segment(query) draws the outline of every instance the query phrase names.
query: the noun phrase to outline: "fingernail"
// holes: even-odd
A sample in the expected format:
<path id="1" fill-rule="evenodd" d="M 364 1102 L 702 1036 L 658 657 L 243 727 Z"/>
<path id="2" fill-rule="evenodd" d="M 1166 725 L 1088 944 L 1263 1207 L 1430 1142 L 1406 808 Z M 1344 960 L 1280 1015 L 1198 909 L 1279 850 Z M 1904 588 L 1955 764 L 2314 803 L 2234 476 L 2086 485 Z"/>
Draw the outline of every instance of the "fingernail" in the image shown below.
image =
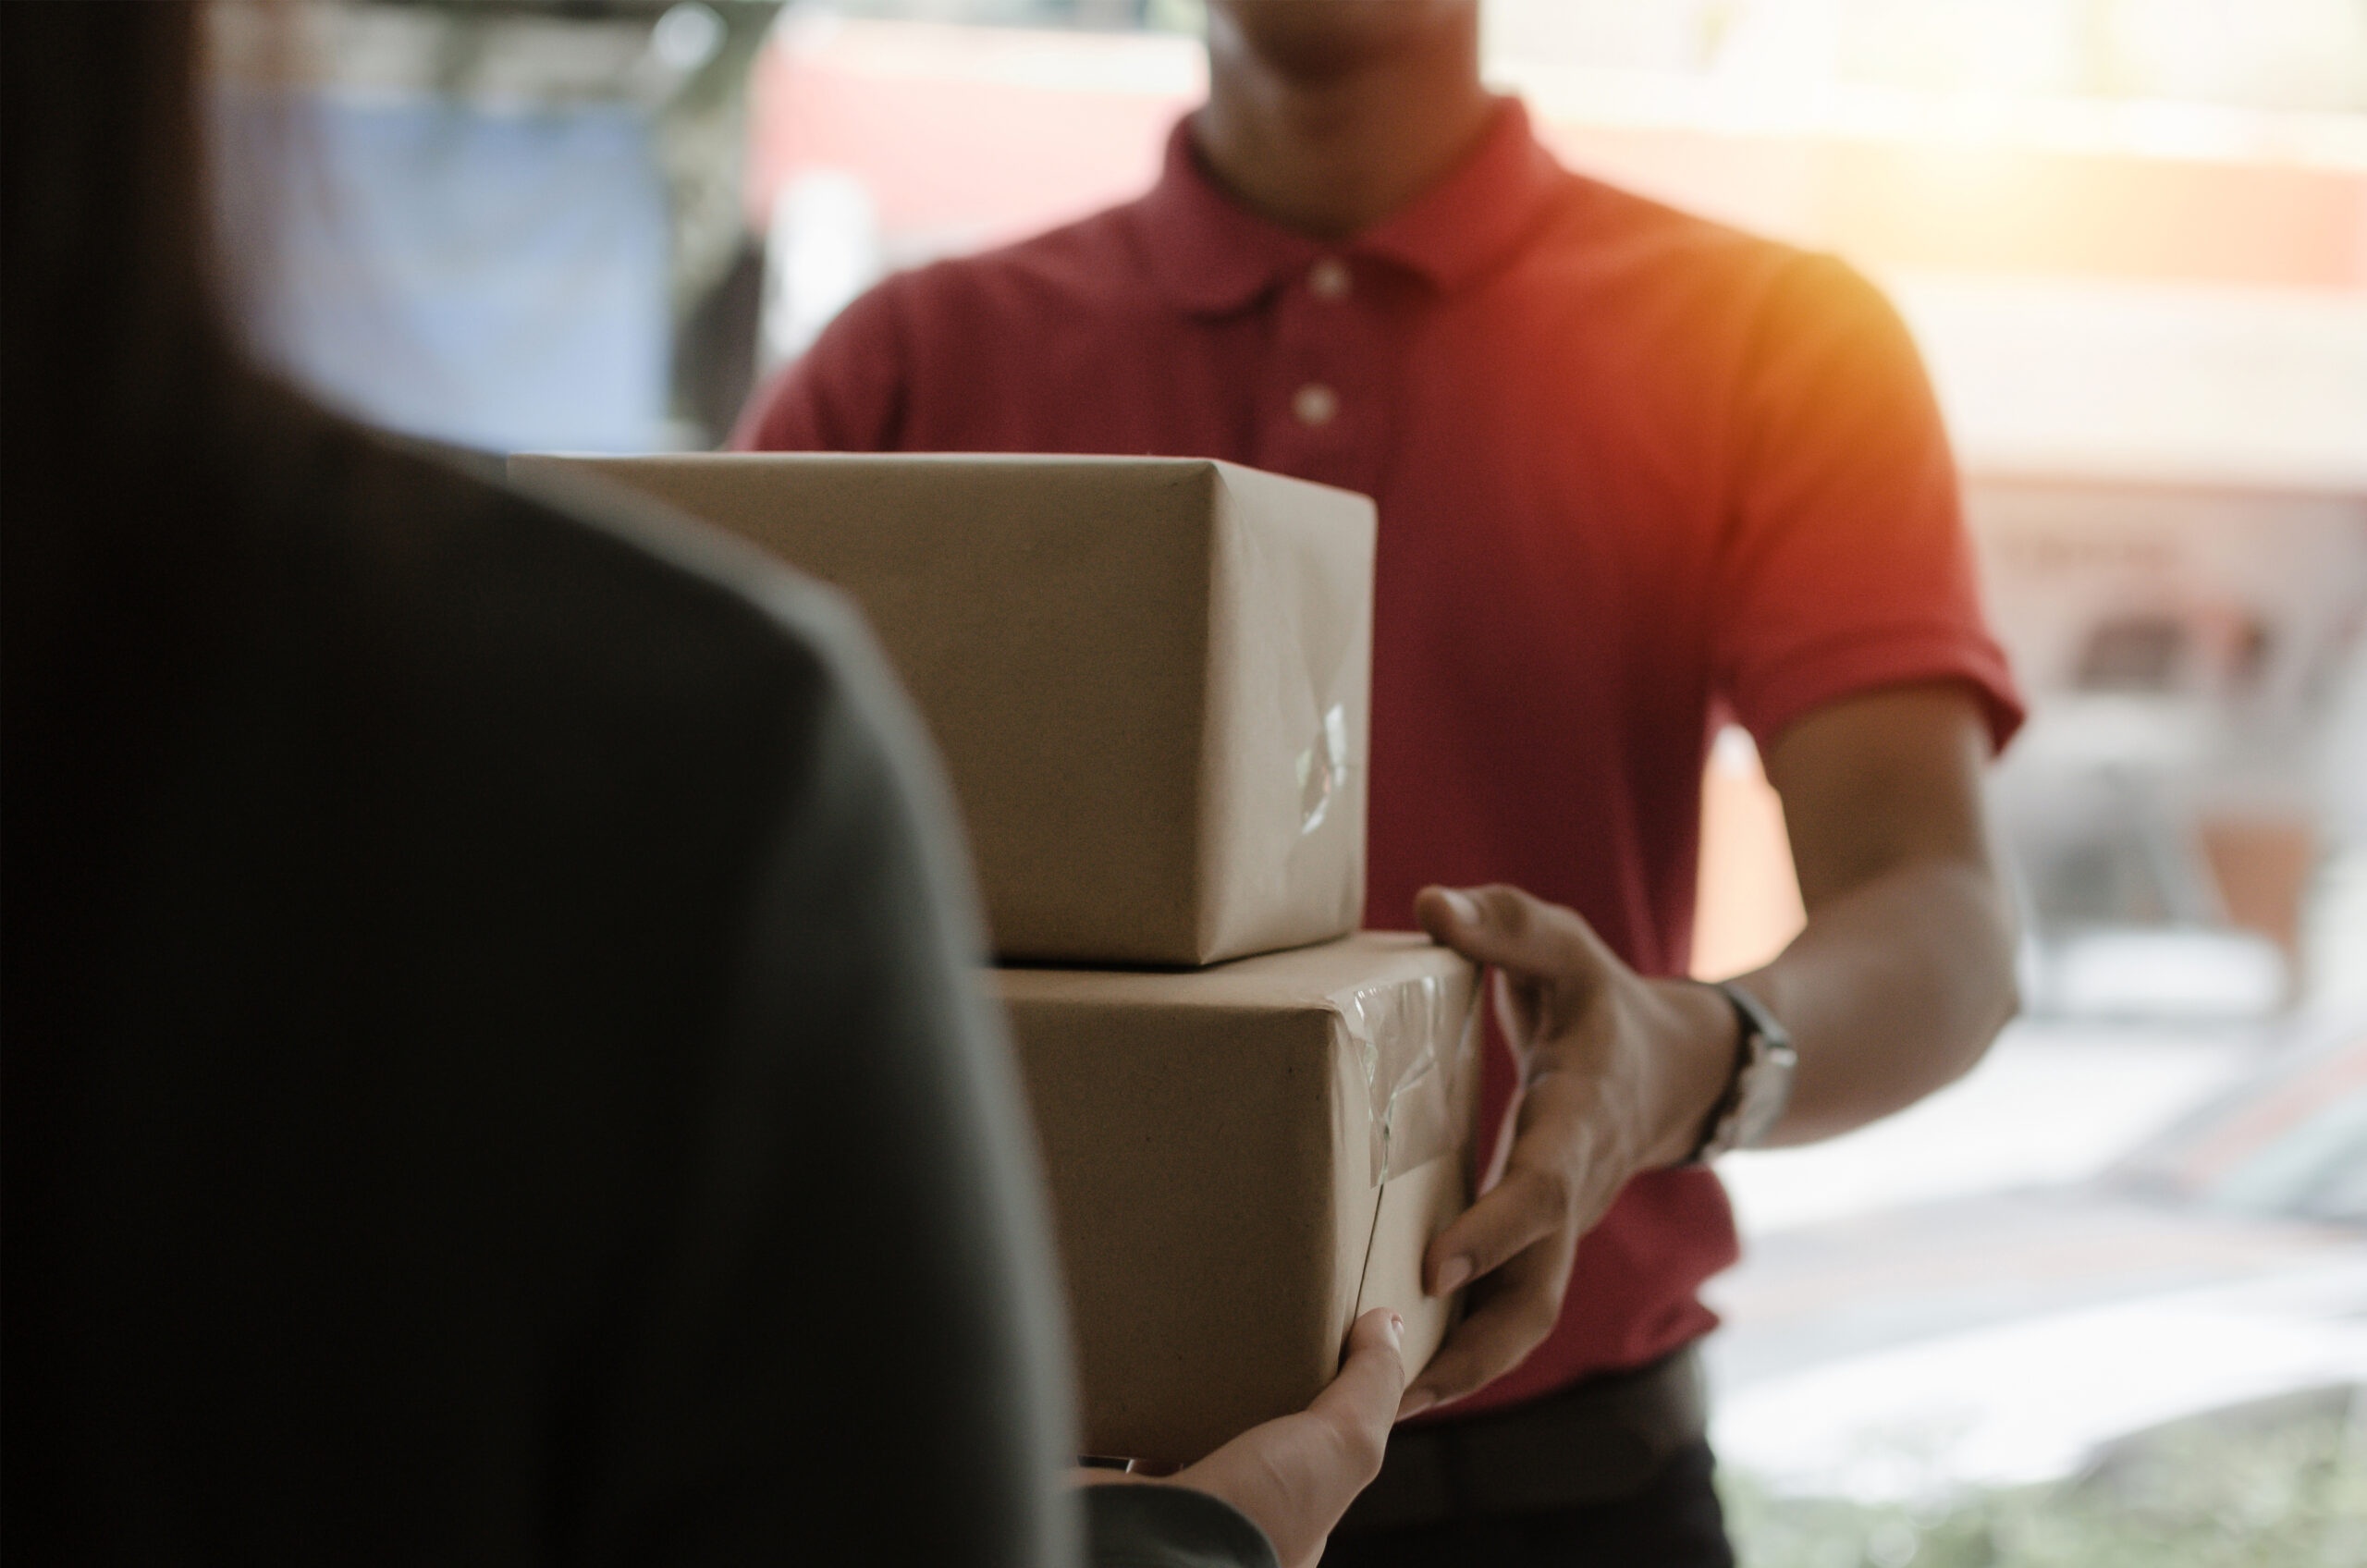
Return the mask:
<path id="1" fill-rule="evenodd" d="M 1472 1266 L 1468 1257 L 1457 1256 L 1448 1260 L 1439 1271 L 1435 1293 L 1443 1296 L 1466 1282 L 1472 1275 Z"/>
<path id="2" fill-rule="evenodd" d="M 1404 1325 L 1401 1316 L 1393 1311 L 1389 1313 L 1386 1321 L 1387 1332 L 1392 1348 L 1401 1347 Z"/>
<path id="3" fill-rule="evenodd" d="M 1481 919 L 1479 909 L 1474 900 L 1464 893 L 1451 889 L 1445 889 L 1442 896 L 1458 923 L 1468 925 L 1478 925 Z"/>
<path id="4" fill-rule="evenodd" d="M 1421 1414 L 1437 1403 L 1437 1396 L 1430 1390 L 1417 1388 L 1407 1390 L 1403 1399 L 1396 1418 L 1401 1421 Z"/>

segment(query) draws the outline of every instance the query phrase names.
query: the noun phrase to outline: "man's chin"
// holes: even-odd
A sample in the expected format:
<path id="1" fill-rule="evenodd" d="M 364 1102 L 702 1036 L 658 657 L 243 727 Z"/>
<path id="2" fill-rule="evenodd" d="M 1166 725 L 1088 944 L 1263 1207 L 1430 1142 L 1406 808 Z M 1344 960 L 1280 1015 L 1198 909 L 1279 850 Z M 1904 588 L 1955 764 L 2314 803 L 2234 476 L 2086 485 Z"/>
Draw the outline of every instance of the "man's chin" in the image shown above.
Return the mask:
<path id="1" fill-rule="evenodd" d="M 1210 0 L 1211 43 L 1222 50 L 1224 31 L 1232 32 L 1246 51 L 1286 77 L 1314 80 L 1348 75 L 1419 44 L 1477 12 L 1478 0 Z"/>

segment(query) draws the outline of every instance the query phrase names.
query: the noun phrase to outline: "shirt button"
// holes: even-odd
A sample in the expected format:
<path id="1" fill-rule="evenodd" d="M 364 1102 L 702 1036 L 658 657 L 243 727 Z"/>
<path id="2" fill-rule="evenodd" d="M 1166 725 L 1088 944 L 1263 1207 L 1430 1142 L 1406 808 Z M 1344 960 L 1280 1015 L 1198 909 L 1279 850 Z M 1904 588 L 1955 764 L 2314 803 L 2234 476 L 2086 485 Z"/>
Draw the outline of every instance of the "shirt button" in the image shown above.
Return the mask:
<path id="1" fill-rule="evenodd" d="M 1309 383 L 1300 387 L 1292 398 L 1293 414 L 1304 424 L 1310 426 L 1321 426 L 1330 423 L 1338 412 L 1338 398 L 1331 387 L 1320 383 Z"/>
<path id="2" fill-rule="evenodd" d="M 1347 263 L 1337 257 L 1326 256 L 1314 263 L 1307 276 L 1308 288 L 1317 298 L 1328 301 L 1335 301 L 1343 299 L 1350 293 L 1353 284 L 1353 275 Z"/>

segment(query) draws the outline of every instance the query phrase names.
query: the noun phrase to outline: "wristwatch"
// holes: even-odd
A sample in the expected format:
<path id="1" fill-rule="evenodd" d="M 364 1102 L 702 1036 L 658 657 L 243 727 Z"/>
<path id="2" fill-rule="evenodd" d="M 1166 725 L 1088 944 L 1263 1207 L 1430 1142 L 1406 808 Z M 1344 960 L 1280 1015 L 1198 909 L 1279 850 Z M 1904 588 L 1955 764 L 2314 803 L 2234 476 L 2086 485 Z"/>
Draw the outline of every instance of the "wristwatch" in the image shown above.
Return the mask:
<path id="1" fill-rule="evenodd" d="M 1738 1037 L 1735 1070 L 1726 1090 L 1707 1119 L 1699 1143 L 1686 1163 L 1703 1164 L 1730 1150 L 1757 1145 L 1781 1119 L 1789 1098 L 1798 1060 L 1787 1030 L 1758 998 L 1733 982 L 1711 983 L 1730 1003 L 1737 1015 Z"/>

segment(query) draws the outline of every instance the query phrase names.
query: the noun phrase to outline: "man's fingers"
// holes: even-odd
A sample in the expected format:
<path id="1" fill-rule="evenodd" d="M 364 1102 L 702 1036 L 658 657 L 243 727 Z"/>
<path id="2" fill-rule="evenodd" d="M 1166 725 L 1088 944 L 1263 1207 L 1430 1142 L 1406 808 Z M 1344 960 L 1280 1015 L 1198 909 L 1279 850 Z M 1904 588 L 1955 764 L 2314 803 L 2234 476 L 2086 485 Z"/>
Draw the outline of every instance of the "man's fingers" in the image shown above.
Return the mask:
<path id="1" fill-rule="evenodd" d="M 1564 1231 L 1565 1247 L 1574 1248 L 1576 1235 L 1599 1216 L 1592 1207 L 1608 1196 L 1592 1191 L 1586 1176 L 1596 1138 L 1587 1116 L 1592 1101 L 1592 1087 L 1570 1073 L 1554 1073 L 1536 1083 L 1523 1098 L 1518 1130 L 1500 1181 L 1433 1240 L 1425 1254 L 1424 1281 L 1430 1293 L 1442 1295 L 1465 1281 L 1488 1275 L 1547 1236 Z"/>
<path id="2" fill-rule="evenodd" d="M 1582 925 L 1566 911 L 1508 886 L 1493 885 L 1469 888 L 1425 888 L 1417 896 L 1414 912 L 1418 925 L 1436 941 L 1479 963 L 1499 965 L 1520 975 L 1553 979 L 1567 978 L 1573 970 L 1592 965 Z"/>
<path id="3" fill-rule="evenodd" d="M 1425 1255 L 1425 1283 L 1428 1293 L 1442 1296 L 1468 1281 L 1491 1273 L 1564 1226 L 1571 1211 L 1566 1183 L 1549 1170 L 1515 1165 L 1503 1179 L 1432 1241 Z"/>
<path id="4" fill-rule="evenodd" d="M 1531 1305 L 1501 1296 L 1487 1303 L 1464 1320 L 1400 1403 L 1401 1419 L 1472 1394 L 1515 1366 L 1545 1338 L 1553 1324 L 1551 1317 L 1539 1315 Z"/>
<path id="5" fill-rule="evenodd" d="M 1474 1392 L 1515 1367 L 1549 1334 L 1559 1314 L 1572 1257 L 1569 1248 L 1539 1245 L 1497 1274 L 1498 1286 L 1478 1302 L 1405 1393 L 1399 1407 L 1400 1419 Z"/>
<path id="6" fill-rule="evenodd" d="M 1523 1059 L 1524 1085 L 1519 1129 L 1502 1180 L 1431 1243 L 1425 1256 L 1426 1287 L 1438 1294 L 1479 1279 L 1473 1310 L 1404 1397 L 1400 1417 L 1470 1394 L 1519 1364 L 1550 1332 L 1559 1312 L 1579 1235 L 1593 1223 L 1633 1166 L 1625 1122 L 1636 1100 L 1635 1041 L 1617 1006 L 1603 1006 L 1607 986 L 1640 985 L 1576 913 L 1506 886 L 1426 888 L 1416 899 L 1416 918 L 1433 939 L 1497 972 L 1500 1011 Z"/>

